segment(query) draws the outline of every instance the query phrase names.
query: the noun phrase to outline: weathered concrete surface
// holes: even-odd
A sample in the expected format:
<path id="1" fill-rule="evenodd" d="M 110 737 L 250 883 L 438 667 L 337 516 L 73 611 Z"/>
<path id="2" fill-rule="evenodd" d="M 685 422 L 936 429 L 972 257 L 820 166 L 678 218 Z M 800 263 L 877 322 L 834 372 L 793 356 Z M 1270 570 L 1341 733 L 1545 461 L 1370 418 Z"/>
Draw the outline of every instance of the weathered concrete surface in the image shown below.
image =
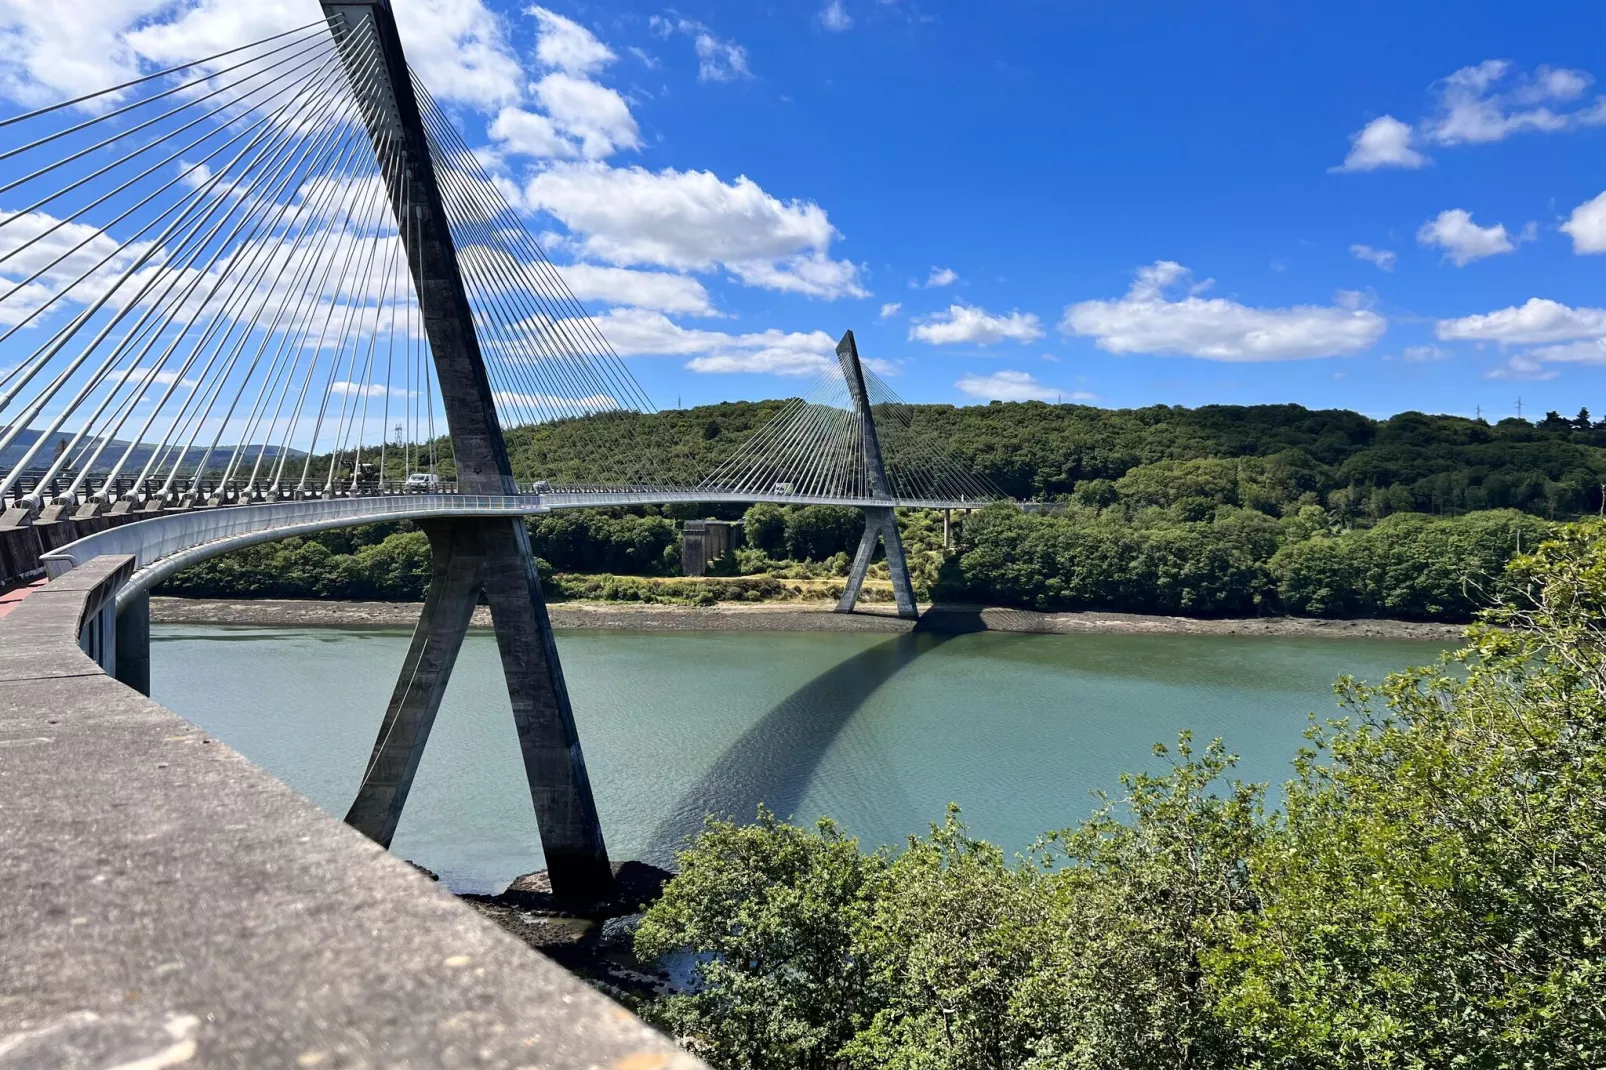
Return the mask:
<path id="1" fill-rule="evenodd" d="M 150 1058 L 149 1066 L 688 1068 L 701 1066 L 632 1016 L 481 918 L 413 870 L 197 728 L 111 679 L 74 648 L 85 593 L 71 591 L 71 574 L 28 598 L 0 626 L 0 890 L 0 1066 L 109 1066 Z"/>

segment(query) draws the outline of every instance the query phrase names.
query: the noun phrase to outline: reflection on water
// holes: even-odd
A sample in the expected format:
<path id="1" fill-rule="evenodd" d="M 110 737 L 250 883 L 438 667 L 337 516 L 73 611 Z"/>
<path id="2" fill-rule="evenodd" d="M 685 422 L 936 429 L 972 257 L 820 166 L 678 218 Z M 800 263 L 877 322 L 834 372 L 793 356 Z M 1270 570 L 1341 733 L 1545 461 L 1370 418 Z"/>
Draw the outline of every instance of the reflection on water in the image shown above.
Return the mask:
<path id="1" fill-rule="evenodd" d="M 959 802 L 977 833 L 1014 850 L 1089 813 L 1091 789 L 1116 787 L 1120 771 L 1153 766 L 1150 747 L 1190 727 L 1201 740 L 1221 735 L 1241 757 L 1246 779 L 1283 781 L 1310 714 L 1332 711 L 1331 682 L 1344 671 L 1368 678 L 1437 656 L 1432 644 L 1258 637 L 871 634 L 570 632 L 558 640 L 608 842 L 613 857 L 666 861 L 708 813 L 747 817 L 760 805 L 804 821 L 829 813 L 869 844 L 897 841 L 939 819 L 947 802 Z M 401 632 L 159 625 L 153 646 L 154 697 L 225 740 L 334 814 L 343 814 L 353 795 L 408 640 Z M 441 873 L 458 890 L 486 890 L 540 865 L 540 849 L 493 638 L 476 632 L 465 644 L 392 849 Z"/>

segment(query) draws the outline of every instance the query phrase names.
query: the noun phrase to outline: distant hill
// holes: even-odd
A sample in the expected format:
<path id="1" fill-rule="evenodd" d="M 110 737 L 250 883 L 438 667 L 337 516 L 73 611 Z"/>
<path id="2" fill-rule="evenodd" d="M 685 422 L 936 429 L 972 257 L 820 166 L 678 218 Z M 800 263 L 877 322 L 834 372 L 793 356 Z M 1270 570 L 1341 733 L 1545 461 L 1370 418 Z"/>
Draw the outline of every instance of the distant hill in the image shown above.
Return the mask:
<path id="1" fill-rule="evenodd" d="M 0 471 L 10 471 L 41 436 L 42 431 L 25 427 L 8 447 L 0 451 Z M 95 466 L 95 472 L 107 472 L 122 455 L 128 444 L 126 440 L 113 439 L 101 455 Z M 123 473 L 134 476 L 150 458 L 155 445 L 142 443 L 136 446 Z M 56 456 L 56 446 L 52 444 L 43 449 L 29 464 L 27 471 L 35 474 L 45 472 Z M 236 448 L 233 444 L 219 446 L 214 455 L 226 458 Z M 86 438 L 75 451 L 92 450 L 100 440 Z M 71 443 L 73 435 L 67 432 L 59 432 L 53 437 L 62 444 Z M 305 457 L 304 451 L 288 449 L 283 452 L 290 458 Z M 266 448 L 266 456 L 272 458 L 279 457 L 279 448 L 271 445 Z M 257 446 L 247 446 L 250 458 L 256 458 Z M 198 460 L 200 454 L 192 449 L 191 458 Z"/>

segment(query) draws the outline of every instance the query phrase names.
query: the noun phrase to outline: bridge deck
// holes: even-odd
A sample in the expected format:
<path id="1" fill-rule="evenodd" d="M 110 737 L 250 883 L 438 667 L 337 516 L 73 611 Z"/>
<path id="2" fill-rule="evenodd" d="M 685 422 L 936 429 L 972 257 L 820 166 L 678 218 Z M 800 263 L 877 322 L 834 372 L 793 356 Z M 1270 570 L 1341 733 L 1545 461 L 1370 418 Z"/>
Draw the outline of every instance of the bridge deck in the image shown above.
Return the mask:
<path id="1" fill-rule="evenodd" d="M 123 607 L 175 573 L 226 552 L 293 536 L 384 521 L 470 516 L 510 516 L 537 515 L 557 510 L 685 503 L 732 504 L 770 503 L 967 509 L 986 504 L 962 500 L 897 500 L 881 502 L 853 499 L 660 490 L 502 495 L 422 494 L 300 500 L 257 505 L 204 507 L 154 514 L 150 519 L 126 524 L 86 536 L 42 557 L 52 579 L 95 557 L 108 554 L 133 556 L 136 572 L 118 597 Z"/>

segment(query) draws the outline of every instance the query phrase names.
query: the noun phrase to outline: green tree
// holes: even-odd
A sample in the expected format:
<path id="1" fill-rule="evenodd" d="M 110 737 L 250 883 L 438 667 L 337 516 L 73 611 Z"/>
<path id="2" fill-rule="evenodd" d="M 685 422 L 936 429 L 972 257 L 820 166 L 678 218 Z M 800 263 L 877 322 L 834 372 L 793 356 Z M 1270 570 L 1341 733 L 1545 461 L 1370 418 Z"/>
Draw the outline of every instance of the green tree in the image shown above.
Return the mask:
<path id="1" fill-rule="evenodd" d="M 648 912 L 635 937 L 635 952 L 647 961 L 678 953 L 691 956 L 694 983 L 690 991 L 664 998 L 647 1009 L 649 1018 L 687 1040 L 694 1051 L 715 1065 L 733 1070 L 770 1070 L 786 1066 L 810 1070 L 839 1066 L 838 1054 L 867 1021 L 878 1001 L 871 989 L 870 962 L 855 952 L 887 860 L 880 853 L 865 855 L 828 820 L 809 831 L 785 824 L 761 809 L 756 823 L 745 827 L 712 819 L 694 848 L 681 855 L 679 873 Z"/>

